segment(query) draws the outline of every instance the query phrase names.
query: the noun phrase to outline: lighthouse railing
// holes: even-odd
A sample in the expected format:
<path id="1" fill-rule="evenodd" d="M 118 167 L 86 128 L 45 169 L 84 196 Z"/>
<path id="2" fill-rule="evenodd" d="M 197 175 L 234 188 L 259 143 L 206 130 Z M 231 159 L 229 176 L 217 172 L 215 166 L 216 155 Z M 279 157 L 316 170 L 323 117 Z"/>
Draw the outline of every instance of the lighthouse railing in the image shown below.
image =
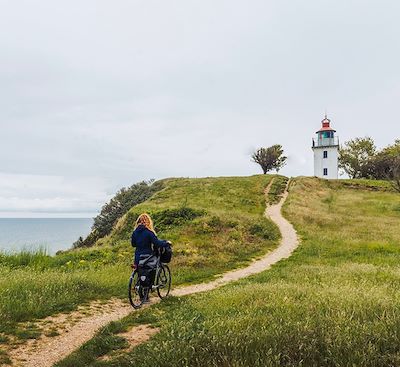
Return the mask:
<path id="1" fill-rule="evenodd" d="M 312 146 L 315 147 L 324 147 L 335 146 L 339 146 L 339 137 L 335 136 L 337 137 L 329 138 L 313 138 L 312 142 Z"/>

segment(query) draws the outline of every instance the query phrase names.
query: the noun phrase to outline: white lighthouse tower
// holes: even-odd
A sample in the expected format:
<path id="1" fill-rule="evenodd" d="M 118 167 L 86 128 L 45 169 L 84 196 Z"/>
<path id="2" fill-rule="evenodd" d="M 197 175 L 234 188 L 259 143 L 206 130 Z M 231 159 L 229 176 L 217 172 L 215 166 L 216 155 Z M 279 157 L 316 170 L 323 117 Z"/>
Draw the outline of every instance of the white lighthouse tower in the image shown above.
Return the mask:
<path id="1" fill-rule="evenodd" d="M 330 125 L 330 121 L 325 114 L 325 117 L 322 121 L 322 128 L 316 132 L 317 138 L 313 139 L 312 146 L 314 154 L 314 176 L 327 179 L 338 179 L 338 165 L 339 143 L 339 138 L 335 136 L 336 131 Z"/>

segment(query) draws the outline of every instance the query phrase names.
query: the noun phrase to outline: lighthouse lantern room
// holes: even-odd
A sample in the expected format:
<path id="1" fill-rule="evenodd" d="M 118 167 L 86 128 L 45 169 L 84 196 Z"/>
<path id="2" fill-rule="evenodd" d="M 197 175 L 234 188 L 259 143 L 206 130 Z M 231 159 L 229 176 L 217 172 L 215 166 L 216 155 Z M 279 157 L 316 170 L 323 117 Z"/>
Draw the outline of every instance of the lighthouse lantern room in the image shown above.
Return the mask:
<path id="1" fill-rule="evenodd" d="M 336 131 L 330 125 L 330 121 L 325 114 L 325 117 L 322 121 L 322 128 L 316 132 L 317 136 L 312 142 L 312 147 L 314 154 L 314 176 L 327 179 L 338 179 L 338 165 L 339 143 L 339 138 L 335 135 Z"/>

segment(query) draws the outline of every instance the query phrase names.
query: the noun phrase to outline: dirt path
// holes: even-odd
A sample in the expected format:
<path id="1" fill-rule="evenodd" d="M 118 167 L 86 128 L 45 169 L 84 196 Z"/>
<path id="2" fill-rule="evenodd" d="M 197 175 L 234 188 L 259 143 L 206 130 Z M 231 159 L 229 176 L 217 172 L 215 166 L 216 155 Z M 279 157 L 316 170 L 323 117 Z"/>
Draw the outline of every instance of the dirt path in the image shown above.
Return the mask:
<path id="1" fill-rule="evenodd" d="M 282 259 L 289 257 L 293 251 L 298 245 L 298 237 L 293 227 L 281 214 L 281 208 L 287 197 L 288 193 L 286 190 L 279 204 L 266 207 L 265 215 L 268 217 L 279 227 L 282 237 L 280 245 L 274 250 L 268 253 L 261 258 L 252 262 L 249 266 L 225 273 L 219 278 L 211 282 L 188 286 L 176 289 L 173 293 L 174 296 L 182 296 L 200 292 L 208 291 L 227 283 L 233 281 L 255 274 L 268 269 L 274 264 Z"/>
<path id="2" fill-rule="evenodd" d="M 50 324 L 61 334 L 52 337 L 44 336 L 37 340 L 32 341 L 11 351 L 10 355 L 14 366 L 33 367 L 50 367 L 67 356 L 84 343 L 92 338 L 99 329 L 112 321 L 118 320 L 126 316 L 133 311 L 131 306 L 119 300 L 112 300 L 104 304 L 95 301 L 88 307 L 82 307 L 75 312 L 51 317 L 42 320 L 43 325 Z M 267 206 L 265 214 L 279 227 L 282 237 L 280 245 L 274 250 L 259 259 L 255 260 L 247 267 L 227 272 L 217 279 L 211 282 L 178 288 L 171 293 L 175 296 L 182 296 L 211 290 L 225 284 L 268 269 L 277 262 L 290 256 L 293 251 L 298 245 L 299 241 L 293 226 L 281 215 L 281 208 L 288 195 L 287 189 L 280 202 L 275 205 Z M 148 339 L 148 329 L 140 326 L 131 330 L 130 334 L 140 339 L 136 344 Z M 266 196 L 272 183 L 266 188 Z M 153 304 L 158 300 L 153 298 Z"/>

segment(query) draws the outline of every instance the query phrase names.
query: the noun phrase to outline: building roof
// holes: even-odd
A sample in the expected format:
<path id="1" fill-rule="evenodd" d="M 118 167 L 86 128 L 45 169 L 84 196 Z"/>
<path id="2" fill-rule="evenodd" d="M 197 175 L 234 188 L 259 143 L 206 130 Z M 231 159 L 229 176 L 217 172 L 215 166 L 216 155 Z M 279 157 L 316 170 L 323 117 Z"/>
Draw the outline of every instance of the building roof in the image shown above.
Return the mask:
<path id="1" fill-rule="evenodd" d="M 331 131 L 335 132 L 337 131 L 330 127 L 330 118 L 329 120 L 325 114 L 325 118 L 321 121 L 322 123 L 322 128 L 315 133 L 317 133 L 327 131 Z"/>

